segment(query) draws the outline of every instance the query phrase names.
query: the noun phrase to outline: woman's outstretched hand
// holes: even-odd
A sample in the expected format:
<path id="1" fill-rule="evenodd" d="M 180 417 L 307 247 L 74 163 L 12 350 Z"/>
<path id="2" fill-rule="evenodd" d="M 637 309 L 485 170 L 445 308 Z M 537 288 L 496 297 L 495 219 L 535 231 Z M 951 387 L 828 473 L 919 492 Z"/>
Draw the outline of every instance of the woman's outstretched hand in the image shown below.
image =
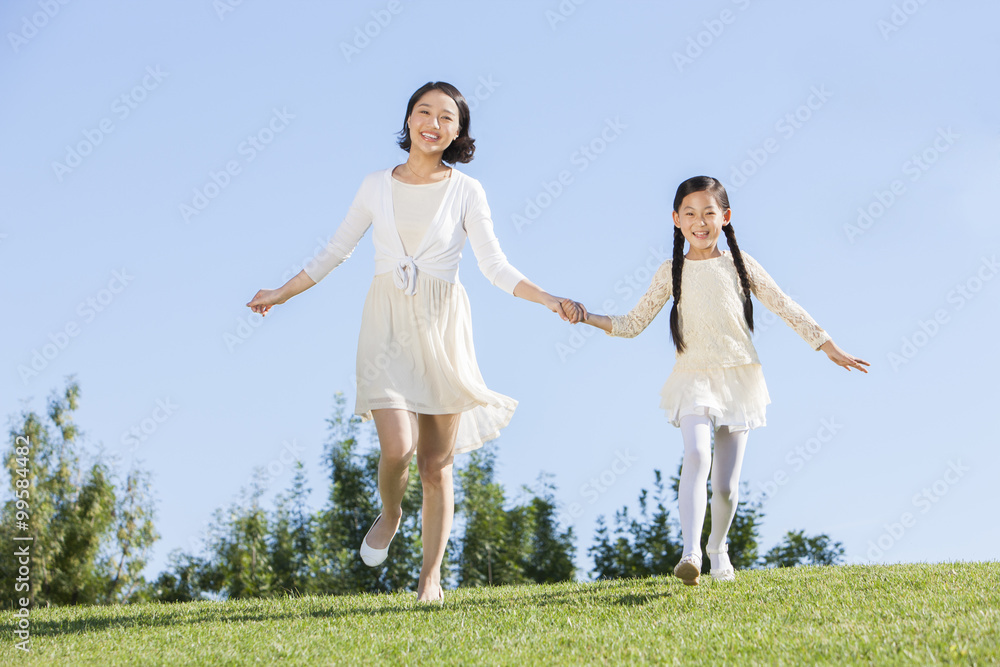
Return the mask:
<path id="1" fill-rule="evenodd" d="M 825 352 L 830 359 L 832 361 L 838 365 L 844 367 L 849 371 L 853 368 L 855 368 L 865 373 L 869 372 L 863 366 L 871 366 L 868 362 L 847 353 L 836 345 L 832 339 L 825 342 L 819 349 Z"/>
<path id="2" fill-rule="evenodd" d="M 246 304 L 252 311 L 265 316 L 272 306 L 284 303 L 286 299 L 282 298 L 279 290 L 269 290 L 263 289 L 258 291 L 251 301 Z"/>

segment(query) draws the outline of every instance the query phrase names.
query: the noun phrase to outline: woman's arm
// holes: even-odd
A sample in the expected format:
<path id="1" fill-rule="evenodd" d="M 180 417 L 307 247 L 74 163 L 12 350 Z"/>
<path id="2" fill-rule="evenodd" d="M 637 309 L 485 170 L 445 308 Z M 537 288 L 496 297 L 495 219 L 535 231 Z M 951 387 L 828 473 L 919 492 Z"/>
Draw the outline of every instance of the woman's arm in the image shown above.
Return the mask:
<path id="1" fill-rule="evenodd" d="M 350 256 L 372 223 L 372 214 L 367 203 L 367 191 L 372 177 L 370 175 L 361 185 L 345 217 L 324 248 L 315 253 L 300 272 L 281 287 L 275 290 L 260 289 L 247 305 L 252 311 L 265 315 L 273 305 L 281 304 L 316 284 Z"/>
<path id="2" fill-rule="evenodd" d="M 469 196 L 469 205 L 463 221 L 463 225 L 476 258 L 481 272 L 492 284 L 517 297 L 543 305 L 559 315 L 564 320 L 576 323 L 583 319 L 584 311 L 573 302 L 553 296 L 536 285 L 509 263 L 499 244 L 495 234 L 490 210 L 481 186 L 473 182 Z"/>
<path id="3" fill-rule="evenodd" d="M 259 290 L 252 300 L 246 304 L 252 311 L 265 316 L 272 306 L 281 304 L 316 284 L 308 275 L 305 270 L 301 270 L 297 275 L 290 279 L 281 287 L 275 290 Z"/>
<path id="4" fill-rule="evenodd" d="M 564 320 L 574 324 L 584 320 L 586 313 L 582 306 L 569 299 L 556 297 L 543 290 L 526 278 L 523 278 L 514 288 L 513 295 L 526 300 L 543 305 L 559 315 Z"/>

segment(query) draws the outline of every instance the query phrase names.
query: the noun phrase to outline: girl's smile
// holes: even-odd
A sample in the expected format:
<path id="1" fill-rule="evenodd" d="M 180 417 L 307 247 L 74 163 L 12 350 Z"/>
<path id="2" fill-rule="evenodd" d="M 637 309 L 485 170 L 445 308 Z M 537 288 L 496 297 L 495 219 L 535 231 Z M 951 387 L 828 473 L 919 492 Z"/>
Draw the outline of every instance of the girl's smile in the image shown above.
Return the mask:
<path id="1" fill-rule="evenodd" d="M 685 257 L 692 260 L 710 259 L 722 255 L 716 246 L 723 227 L 728 224 L 731 214 L 731 209 L 722 210 L 717 200 L 707 191 L 692 192 L 684 197 L 679 212 L 673 212 L 674 225 L 681 230 L 691 247 Z"/>

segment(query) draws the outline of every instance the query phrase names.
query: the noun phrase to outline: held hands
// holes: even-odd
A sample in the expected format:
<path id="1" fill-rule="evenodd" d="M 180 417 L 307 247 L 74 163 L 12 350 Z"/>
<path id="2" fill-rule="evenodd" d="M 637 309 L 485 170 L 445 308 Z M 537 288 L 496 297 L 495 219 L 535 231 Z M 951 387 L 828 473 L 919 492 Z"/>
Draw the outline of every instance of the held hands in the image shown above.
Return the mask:
<path id="1" fill-rule="evenodd" d="M 560 316 L 560 318 L 573 324 L 586 320 L 587 312 L 583 305 L 570 299 L 551 296 L 547 295 L 549 297 L 545 299 L 545 305 L 551 310 Z"/>
<path id="2" fill-rule="evenodd" d="M 557 298 L 559 307 L 564 320 L 574 324 L 587 320 L 588 316 L 588 312 L 582 303 L 577 302 L 567 298 Z"/>
<path id="3" fill-rule="evenodd" d="M 854 368 L 865 373 L 869 372 L 863 366 L 871 366 L 868 362 L 847 353 L 837 346 L 832 339 L 825 342 L 819 349 L 826 353 L 830 360 L 849 371 Z"/>

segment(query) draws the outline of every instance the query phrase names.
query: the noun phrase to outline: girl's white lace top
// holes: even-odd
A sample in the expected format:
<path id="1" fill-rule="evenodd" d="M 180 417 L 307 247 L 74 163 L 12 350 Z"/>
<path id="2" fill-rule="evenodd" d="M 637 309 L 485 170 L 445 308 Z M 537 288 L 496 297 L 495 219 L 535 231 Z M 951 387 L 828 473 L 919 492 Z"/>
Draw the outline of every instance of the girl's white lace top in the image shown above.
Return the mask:
<path id="1" fill-rule="evenodd" d="M 725 250 L 722 256 L 706 260 L 685 260 L 682 269 L 681 295 L 679 302 L 679 323 L 685 346 L 685 351 L 677 354 L 675 369 L 692 370 L 736 366 L 760 363 L 743 314 L 743 295 L 732 254 Z M 764 306 L 780 317 L 815 350 L 831 338 L 810 316 L 805 310 L 783 292 L 757 261 L 746 252 L 742 252 L 752 292 Z M 667 260 L 657 270 L 649 288 L 636 306 L 626 315 L 610 317 L 612 324 L 611 336 L 634 337 L 643 331 L 660 311 L 672 295 L 672 260 Z"/>

